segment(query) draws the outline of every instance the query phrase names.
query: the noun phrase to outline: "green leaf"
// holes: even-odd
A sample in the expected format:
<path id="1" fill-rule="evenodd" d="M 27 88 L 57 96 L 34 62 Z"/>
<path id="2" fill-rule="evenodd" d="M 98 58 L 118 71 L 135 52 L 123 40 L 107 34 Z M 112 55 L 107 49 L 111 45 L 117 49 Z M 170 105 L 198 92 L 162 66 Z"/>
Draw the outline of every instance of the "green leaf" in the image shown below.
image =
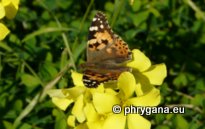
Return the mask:
<path id="1" fill-rule="evenodd" d="M 155 116 L 156 121 L 158 124 L 162 123 L 165 119 L 165 115 L 161 114 L 156 114 L 156 118 Z"/>
<path id="2" fill-rule="evenodd" d="M 175 119 L 174 120 L 174 124 L 176 129 L 188 129 L 189 127 L 189 125 L 185 118 L 181 115 L 176 115 Z"/>
<path id="3" fill-rule="evenodd" d="M 17 99 L 14 104 L 14 109 L 18 112 L 20 112 L 22 110 L 23 104 L 22 100 L 18 99 Z"/>
<path id="4" fill-rule="evenodd" d="M 166 125 L 160 125 L 155 128 L 157 129 L 171 129 Z"/>
<path id="5" fill-rule="evenodd" d="M 6 43 L 0 42 L 0 48 L 6 50 L 6 51 L 11 52 L 12 50 L 12 48 L 8 45 Z"/>
<path id="6" fill-rule="evenodd" d="M 62 111 L 58 110 L 54 109 L 56 110 L 53 110 L 53 115 L 54 115 L 56 119 L 54 129 L 66 129 L 67 127 L 66 119 L 64 118 L 66 118 L 64 114 L 63 115 Z"/>
<path id="7" fill-rule="evenodd" d="M 199 78 L 196 82 L 196 88 L 200 90 L 205 91 L 205 80 L 201 78 L 200 80 Z"/>
<path id="8" fill-rule="evenodd" d="M 32 125 L 25 123 L 18 129 L 32 129 Z"/>
<path id="9" fill-rule="evenodd" d="M 141 1 L 139 0 L 134 0 L 132 7 L 133 11 L 138 11 L 140 9 L 141 5 Z"/>
<path id="10" fill-rule="evenodd" d="M 146 11 L 142 11 L 135 14 L 129 13 L 131 14 L 128 14 L 130 18 L 131 18 L 134 25 L 137 29 L 146 29 L 147 25 L 145 22 L 147 19 L 149 15 L 149 11 L 147 9 Z"/>
<path id="11" fill-rule="evenodd" d="M 7 121 L 3 121 L 3 126 L 4 124 L 5 129 L 13 129 L 13 124 L 12 123 Z"/>
<path id="12" fill-rule="evenodd" d="M 135 37 L 138 31 L 138 28 L 137 30 L 135 29 L 131 29 L 127 31 L 126 30 L 125 35 L 127 39 L 131 39 Z"/>
<path id="13" fill-rule="evenodd" d="M 29 74 L 26 74 L 26 73 L 22 75 L 21 78 L 22 83 L 26 86 L 31 87 L 35 87 L 39 85 L 40 84 L 40 80 L 34 76 Z"/>
<path id="14" fill-rule="evenodd" d="M 193 97 L 195 98 L 191 100 L 191 103 L 196 106 L 203 106 L 203 102 L 205 99 L 205 95 L 201 94 L 197 94 Z"/>
<path id="15" fill-rule="evenodd" d="M 157 17 L 161 16 L 159 11 L 155 8 L 151 7 L 150 9 L 149 7 L 149 11 L 153 14 L 155 14 L 153 15 Z"/>
<path id="16" fill-rule="evenodd" d="M 65 28 L 60 28 L 56 27 L 58 28 L 54 27 L 46 27 L 48 28 L 44 28 L 36 31 L 26 36 L 25 37 L 22 41 L 23 42 L 24 42 L 30 39 L 36 37 L 34 36 L 38 36 L 46 33 L 56 32 L 71 31 L 76 31 L 73 29 L 63 27 Z"/>
<path id="17" fill-rule="evenodd" d="M 55 77 L 56 76 L 58 72 L 54 65 L 52 64 L 54 63 L 49 62 L 45 62 L 45 63 L 41 65 L 40 69 L 40 73 L 41 79 L 42 77 L 44 81 L 48 81 Z"/>
<path id="18" fill-rule="evenodd" d="M 114 8 L 114 6 L 112 2 L 106 2 L 105 6 L 105 10 L 110 11 L 108 12 L 113 12 Z"/>
<path id="19" fill-rule="evenodd" d="M 72 1 L 63 0 L 60 0 L 56 1 L 59 6 L 64 9 L 68 9 L 72 4 Z"/>
<path id="20" fill-rule="evenodd" d="M 173 80 L 173 84 L 178 87 L 181 86 L 183 86 L 187 85 L 188 81 L 186 76 L 185 73 L 181 73 Z"/>
<path id="21" fill-rule="evenodd" d="M 49 9 L 53 10 L 57 8 L 58 6 L 57 5 L 57 1 L 55 0 L 44 0 L 45 4 L 47 5 Z"/>

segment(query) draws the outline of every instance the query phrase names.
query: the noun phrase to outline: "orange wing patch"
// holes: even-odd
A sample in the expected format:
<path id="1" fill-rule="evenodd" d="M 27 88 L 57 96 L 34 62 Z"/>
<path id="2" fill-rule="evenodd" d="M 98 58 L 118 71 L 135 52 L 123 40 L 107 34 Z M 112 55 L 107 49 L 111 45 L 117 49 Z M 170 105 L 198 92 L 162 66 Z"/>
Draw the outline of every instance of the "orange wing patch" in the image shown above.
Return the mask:
<path id="1" fill-rule="evenodd" d="M 88 43 L 90 52 L 91 51 L 96 51 L 104 49 L 107 45 L 113 43 L 113 39 L 109 33 L 107 33 L 109 32 L 105 30 L 104 32 L 97 32 L 94 34 L 94 38 L 89 40 Z"/>

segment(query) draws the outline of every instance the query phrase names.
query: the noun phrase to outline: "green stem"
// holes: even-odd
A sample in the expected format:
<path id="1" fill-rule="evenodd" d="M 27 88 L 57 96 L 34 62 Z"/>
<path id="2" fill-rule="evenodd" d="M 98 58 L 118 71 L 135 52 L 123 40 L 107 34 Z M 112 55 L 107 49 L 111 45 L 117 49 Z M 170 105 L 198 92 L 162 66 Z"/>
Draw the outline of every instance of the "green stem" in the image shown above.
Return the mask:
<path id="1" fill-rule="evenodd" d="M 203 12 L 203 11 L 200 10 L 193 1 L 189 0 L 185 0 L 186 3 L 195 11 L 197 16 L 199 17 L 197 18 L 202 18 L 205 22 L 205 16 Z"/>
<path id="2" fill-rule="evenodd" d="M 16 129 L 19 124 L 20 124 L 21 120 L 29 114 L 33 109 L 37 103 L 40 96 L 40 93 L 38 93 L 29 104 L 29 105 L 26 106 L 26 107 L 15 120 L 13 125 L 13 129 Z"/>
<path id="3" fill-rule="evenodd" d="M 91 0 L 87 8 L 82 20 L 79 28 L 79 32 L 81 32 L 82 28 L 84 25 L 85 21 L 88 16 L 88 12 L 89 13 L 94 2 L 94 0 Z"/>
<path id="4" fill-rule="evenodd" d="M 74 69 L 75 71 L 76 69 L 76 67 L 72 52 L 71 53 L 71 48 L 69 44 L 68 40 L 65 33 L 63 31 L 62 33 L 62 37 L 64 42 L 64 46 L 65 45 L 69 55 L 71 63 Z M 38 0 L 39 4 L 40 2 L 42 6 L 52 15 L 56 22 L 59 28 L 62 28 L 62 26 L 58 19 L 55 15 L 55 13 L 54 15 L 52 11 L 50 11 L 50 10 L 42 1 Z"/>
<path id="5" fill-rule="evenodd" d="M 44 88 L 42 92 L 37 94 L 36 95 L 24 109 L 20 114 L 15 120 L 13 126 L 14 129 L 20 124 L 21 120 L 27 116 L 33 109 L 39 101 L 41 101 L 45 98 L 47 90 L 51 89 L 60 79 L 68 69 L 71 66 L 67 65 L 65 66 L 62 71 L 58 74 L 56 78 L 55 78 L 51 81 L 45 86 L 44 85 L 40 78 L 38 76 L 32 68 L 24 61 L 23 62 L 25 65 L 34 76 L 40 80 L 42 86 L 44 86 Z M 62 36 L 68 51 L 72 64 L 73 68 L 76 69 L 75 64 L 73 58 L 72 52 L 71 52 L 69 44 L 65 35 L 65 33 L 62 33 Z M 61 25 L 58 21 L 58 19 L 54 17 L 59 26 L 61 27 Z"/>
<path id="6" fill-rule="evenodd" d="M 71 53 L 71 49 L 67 38 L 65 33 L 63 31 L 62 33 L 62 37 L 67 50 L 70 57 L 70 60 L 72 65 L 74 69 L 75 71 L 76 69 L 76 67 L 72 52 Z M 58 18 L 54 16 L 55 19 L 57 23 L 59 28 L 62 28 L 62 26 L 58 19 L 56 19 Z"/>
<path id="7" fill-rule="evenodd" d="M 66 71 L 67 73 L 67 71 L 70 67 L 71 66 L 67 65 L 60 71 L 62 72 L 58 73 L 58 75 L 51 81 L 47 84 L 45 86 L 42 92 L 40 97 L 39 102 L 43 101 L 47 94 L 47 91 L 52 88 L 53 88 L 53 87 L 62 77 L 65 73 Z"/>
<path id="8" fill-rule="evenodd" d="M 75 46 L 78 42 L 78 37 L 80 34 L 85 22 L 86 18 L 87 18 L 92 6 L 94 2 L 94 0 L 91 0 L 87 8 L 82 20 L 80 24 L 79 31 L 79 32 L 76 37 L 74 43 Z"/>
<path id="9" fill-rule="evenodd" d="M 116 5 L 115 3 L 116 12 L 115 10 L 112 18 L 111 26 L 112 28 L 115 23 L 117 19 L 117 15 L 118 16 L 120 12 L 123 7 L 123 5 L 125 1 L 123 0 L 119 0 L 121 1 L 116 0 Z"/>

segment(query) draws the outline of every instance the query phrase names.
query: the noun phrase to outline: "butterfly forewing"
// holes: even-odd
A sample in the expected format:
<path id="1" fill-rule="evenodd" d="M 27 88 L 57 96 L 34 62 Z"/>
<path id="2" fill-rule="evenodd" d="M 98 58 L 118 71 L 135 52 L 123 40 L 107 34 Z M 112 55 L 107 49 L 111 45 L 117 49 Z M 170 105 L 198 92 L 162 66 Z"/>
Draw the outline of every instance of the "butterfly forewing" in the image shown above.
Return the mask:
<path id="1" fill-rule="evenodd" d="M 94 17 L 90 27 L 89 30 L 88 38 L 87 51 L 87 62 L 93 62 L 91 63 L 98 62 L 101 60 L 104 60 L 104 56 L 102 59 L 102 54 L 103 56 L 105 53 L 105 48 L 111 45 L 113 42 L 114 35 L 111 29 L 105 16 L 102 12 L 98 12 Z M 99 58 L 100 56 L 101 58 Z"/>
<path id="2" fill-rule="evenodd" d="M 104 14 L 101 12 L 97 12 L 92 21 L 89 31 L 87 47 L 87 62 L 83 65 L 85 66 L 84 70 L 83 81 L 86 87 L 97 87 L 100 83 L 105 82 L 111 80 L 116 80 L 123 71 L 128 71 L 128 69 L 124 66 L 120 66 L 120 64 L 131 59 L 131 53 L 128 47 L 128 46 L 120 37 L 113 33 Z"/>

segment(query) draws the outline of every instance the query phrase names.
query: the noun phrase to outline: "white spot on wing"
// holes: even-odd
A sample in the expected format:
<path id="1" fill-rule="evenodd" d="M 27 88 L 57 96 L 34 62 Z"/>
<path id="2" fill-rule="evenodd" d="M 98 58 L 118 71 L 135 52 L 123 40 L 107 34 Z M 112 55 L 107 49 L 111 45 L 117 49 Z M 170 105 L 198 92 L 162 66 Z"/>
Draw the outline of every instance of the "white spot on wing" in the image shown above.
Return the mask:
<path id="1" fill-rule="evenodd" d="M 96 21 L 97 19 L 98 18 L 93 18 L 93 21 Z"/>
<path id="2" fill-rule="evenodd" d="M 96 26 L 92 26 L 88 29 L 91 31 L 97 31 L 98 29 L 98 27 Z"/>
<path id="3" fill-rule="evenodd" d="M 87 82 L 92 82 L 89 80 L 85 80 L 85 79 L 82 81 Z"/>
<path id="4" fill-rule="evenodd" d="M 100 27 L 102 29 L 105 27 L 101 24 Z"/>

